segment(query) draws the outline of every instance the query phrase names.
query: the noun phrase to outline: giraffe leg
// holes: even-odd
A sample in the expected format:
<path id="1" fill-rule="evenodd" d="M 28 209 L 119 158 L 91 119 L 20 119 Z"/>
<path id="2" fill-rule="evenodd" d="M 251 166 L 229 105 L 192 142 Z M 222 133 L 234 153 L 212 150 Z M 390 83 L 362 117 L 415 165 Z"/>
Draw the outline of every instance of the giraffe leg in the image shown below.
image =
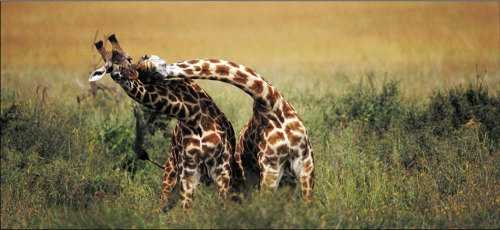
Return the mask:
<path id="1" fill-rule="evenodd" d="M 309 148 L 309 143 L 306 143 L 306 148 L 301 150 L 301 154 L 295 158 L 291 160 L 291 165 L 295 175 L 299 181 L 301 186 L 301 190 L 303 198 L 306 202 L 310 202 L 312 199 L 312 193 L 314 185 L 314 168 L 313 153 L 310 147 Z"/>
<path id="2" fill-rule="evenodd" d="M 172 192 L 174 192 L 174 188 L 176 187 L 177 181 L 177 172 L 175 163 L 173 155 L 172 157 L 171 155 L 165 164 L 165 166 L 162 187 L 162 192 L 160 202 L 160 206 L 164 212 L 172 208 L 175 204 L 176 199 L 172 199 Z"/>
<path id="3" fill-rule="evenodd" d="M 280 180 L 283 175 L 284 170 L 282 166 L 282 165 L 279 164 L 279 160 L 277 157 L 273 157 L 263 156 L 263 158 L 260 162 L 261 173 L 260 182 L 260 186 L 261 190 L 270 190 L 274 191 L 278 188 Z"/>
<path id="4" fill-rule="evenodd" d="M 243 164 L 243 160 L 242 158 L 245 151 L 245 141 L 249 138 L 248 135 L 248 124 L 240 131 L 239 135 L 240 137 L 236 146 L 234 153 L 234 159 L 233 159 L 236 165 L 235 170 L 239 170 L 236 176 L 240 176 L 241 177 L 237 179 L 243 182 L 247 181 L 246 180 L 246 175 Z"/>
<path id="5" fill-rule="evenodd" d="M 179 136 L 179 129 L 177 125 L 173 131 L 171 138 L 172 145 L 170 151 L 170 155 L 164 166 L 164 173 L 162 187 L 162 193 L 160 199 L 161 202 L 160 205 L 162 211 L 167 211 L 175 206 L 178 199 L 178 190 L 177 192 L 178 184 L 178 174 L 182 167 L 178 165 L 180 151 Z"/>
<path id="6" fill-rule="evenodd" d="M 235 175 L 232 177 L 236 180 L 233 182 L 238 189 L 246 181 L 246 177 L 243 165 L 242 158 L 242 147 L 238 144 L 235 151 L 234 156 L 231 161 L 234 162 L 233 166 L 231 167 L 233 175 Z"/>
<path id="7" fill-rule="evenodd" d="M 244 139 L 242 139 L 244 134 L 243 130 L 241 133 L 240 131 L 240 138 L 237 144 L 234 153 L 232 158 L 231 156 L 231 187 L 232 193 L 237 194 L 241 193 L 243 187 L 247 181 L 246 178 L 246 173 L 243 164 L 242 154 L 244 150 L 243 143 Z M 226 149 L 230 149 L 230 147 L 226 147 Z"/>
<path id="8" fill-rule="evenodd" d="M 226 199 L 229 193 L 231 180 L 230 161 L 229 162 L 230 157 L 229 153 L 225 152 L 218 157 L 223 158 L 215 160 L 218 162 L 221 162 L 221 164 L 215 164 L 210 171 L 212 175 L 211 175 L 215 182 L 218 190 L 218 194 L 220 198 L 225 199 Z"/>
<path id="9" fill-rule="evenodd" d="M 180 187 L 180 196 L 181 204 L 182 208 L 187 209 L 191 208 L 192 206 L 194 191 L 200 180 L 201 175 L 197 166 L 198 165 L 195 160 L 191 157 L 185 157 L 180 179 L 181 186 Z"/>

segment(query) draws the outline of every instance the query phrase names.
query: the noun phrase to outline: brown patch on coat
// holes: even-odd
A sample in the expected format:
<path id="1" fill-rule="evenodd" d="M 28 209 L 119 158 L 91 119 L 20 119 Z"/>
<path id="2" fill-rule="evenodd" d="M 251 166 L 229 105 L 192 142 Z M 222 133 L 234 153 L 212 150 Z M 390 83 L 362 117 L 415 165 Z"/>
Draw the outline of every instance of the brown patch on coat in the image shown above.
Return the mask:
<path id="1" fill-rule="evenodd" d="M 176 184 L 175 178 L 176 180 L 176 175 L 175 173 L 171 173 L 168 175 L 169 181 L 170 182 L 166 182 L 170 185 Z"/>
<path id="2" fill-rule="evenodd" d="M 313 165 L 311 161 L 309 160 L 307 160 L 304 165 L 304 172 L 308 173 L 312 171 L 313 167 Z"/>
<path id="3" fill-rule="evenodd" d="M 159 95 L 165 95 L 167 92 L 165 88 L 166 87 L 158 87 L 157 86 L 156 91 Z"/>
<path id="4" fill-rule="evenodd" d="M 264 155 L 271 156 L 275 154 L 274 150 L 270 149 L 272 148 L 267 148 L 264 153 L 266 154 Z"/>
<path id="5" fill-rule="evenodd" d="M 176 114 L 177 115 L 181 108 L 181 104 L 175 104 L 171 105 L 171 112 L 172 114 Z"/>
<path id="6" fill-rule="evenodd" d="M 152 102 L 156 102 L 157 96 L 159 95 L 155 94 L 150 94 L 151 100 Z"/>
<path id="7" fill-rule="evenodd" d="M 224 65 L 217 65 L 216 68 L 215 73 L 222 75 L 228 75 L 229 73 L 229 67 Z"/>
<path id="8" fill-rule="evenodd" d="M 228 64 L 232 66 L 232 67 L 239 68 L 239 65 L 231 61 L 228 61 Z"/>
<path id="9" fill-rule="evenodd" d="M 192 75 L 193 74 L 193 70 L 191 69 L 185 69 L 184 72 L 188 75 Z"/>
<path id="10" fill-rule="evenodd" d="M 266 143 L 265 142 L 261 142 L 258 146 L 261 151 L 263 151 L 265 149 L 266 145 Z"/>
<path id="11" fill-rule="evenodd" d="M 274 125 L 271 123 L 270 123 L 265 127 L 264 131 L 266 135 L 269 135 L 271 131 L 272 132 L 275 128 Z"/>
<path id="12" fill-rule="evenodd" d="M 183 68 L 188 68 L 189 66 L 189 65 L 182 63 L 177 65 L 178 66 L 180 66 L 178 67 L 185 69 Z"/>
<path id="13" fill-rule="evenodd" d="M 214 144 L 216 144 L 220 142 L 220 138 L 217 134 L 213 133 L 207 136 L 202 139 L 203 142 L 210 142 Z"/>
<path id="14" fill-rule="evenodd" d="M 241 155 L 237 153 L 235 153 L 234 158 L 236 162 L 242 161 L 241 160 Z"/>
<path id="15" fill-rule="evenodd" d="M 254 92 L 258 94 L 262 93 L 263 89 L 263 84 L 261 80 L 258 80 L 254 81 L 254 82 L 252 86 L 250 86 L 250 89 L 254 91 Z"/>
<path id="16" fill-rule="evenodd" d="M 278 157 L 274 154 L 269 154 L 267 152 L 265 157 L 264 155 L 263 164 L 269 166 L 274 169 L 276 169 L 278 165 Z"/>
<path id="17" fill-rule="evenodd" d="M 284 121 L 283 112 L 280 110 L 276 111 L 276 113 L 277 117 L 280 122 L 280 123 L 284 123 L 285 119 Z"/>
<path id="18" fill-rule="evenodd" d="M 217 59 L 209 59 L 209 62 L 214 63 L 218 63 L 221 61 Z"/>
<path id="19" fill-rule="evenodd" d="M 251 75 L 256 76 L 256 73 L 251 69 L 247 67 L 245 67 L 245 71 L 246 71 L 251 74 Z"/>
<path id="20" fill-rule="evenodd" d="M 199 60 L 193 59 L 195 60 L 192 60 L 186 61 L 190 64 L 195 64 L 199 62 Z"/>
<path id="21" fill-rule="evenodd" d="M 223 188 L 224 187 L 228 187 L 229 185 L 230 179 L 227 177 L 222 177 Z"/>
<path id="22" fill-rule="evenodd" d="M 208 130 L 212 130 L 213 128 L 213 124 L 211 119 L 210 119 L 206 116 L 202 116 L 201 120 L 200 122 L 203 129 L 203 130 L 207 131 Z"/>
<path id="23" fill-rule="evenodd" d="M 271 104 L 272 106 L 277 99 L 279 95 L 279 93 L 274 88 L 269 85 L 268 86 L 268 92 L 266 97 Z"/>
<path id="24" fill-rule="evenodd" d="M 210 69 L 210 65 L 207 63 L 203 63 L 203 66 L 202 64 L 200 75 L 211 75 Z"/>
<path id="25" fill-rule="evenodd" d="M 299 121 L 295 121 L 288 123 L 285 128 L 285 131 L 288 132 L 292 130 L 295 131 L 303 133 L 304 132 L 302 128 L 302 126 Z"/>
<path id="26" fill-rule="evenodd" d="M 300 177 L 301 185 L 303 188 L 309 187 L 309 184 L 307 180 L 307 176 L 302 176 Z"/>
<path id="27" fill-rule="evenodd" d="M 294 135 L 291 131 L 287 131 L 287 133 L 286 131 L 287 137 L 289 141 L 292 146 L 295 146 L 299 144 L 302 138 L 301 136 Z"/>
<path id="28" fill-rule="evenodd" d="M 138 91 L 137 87 L 133 87 L 130 92 L 130 95 L 134 95 L 135 98 Z"/>
<path id="29" fill-rule="evenodd" d="M 276 128 L 281 128 L 282 126 L 282 125 L 278 118 L 273 114 L 271 114 L 267 116 L 270 122 L 270 124 L 271 124 Z"/>
<path id="30" fill-rule="evenodd" d="M 197 167 L 197 163 L 199 156 L 200 155 L 202 154 L 201 150 L 197 148 L 193 149 L 191 149 L 187 151 L 187 154 L 195 157 L 195 161 L 184 161 L 184 165 L 185 167 L 193 169 Z M 193 173 L 188 171 L 187 173 Z"/>
<path id="31" fill-rule="evenodd" d="M 248 80 L 247 81 L 248 76 L 244 73 L 240 71 L 237 71 L 234 78 L 233 79 L 234 81 L 242 84 L 246 84 Z"/>
<path id="32" fill-rule="evenodd" d="M 199 66 L 194 66 L 194 70 L 196 71 L 200 71 L 201 69 L 201 67 Z"/>
<path id="33" fill-rule="evenodd" d="M 171 94 L 168 94 L 168 98 L 169 102 L 177 102 L 178 100 L 178 99 L 175 95 Z"/>
<path id="34" fill-rule="evenodd" d="M 199 105 L 194 105 L 190 107 L 190 114 L 192 115 L 196 114 L 201 110 Z"/>
<path id="35" fill-rule="evenodd" d="M 290 152 L 289 155 L 291 159 L 297 158 L 299 156 L 299 152 L 297 150 L 291 149 L 290 148 Z"/>
<path id="36" fill-rule="evenodd" d="M 277 150 L 277 154 L 279 155 L 288 154 L 289 152 L 289 147 L 285 144 L 284 144 L 280 146 L 275 150 Z"/>
<path id="37" fill-rule="evenodd" d="M 213 152 L 215 148 L 206 146 L 205 144 L 202 148 L 202 152 L 206 154 L 209 153 Z"/>
<path id="38" fill-rule="evenodd" d="M 311 153 L 310 150 L 309 145 L 307 144 L 305 144 L 303 149 L 304 154 L 302 155 L 302 159 L 305 160 L 309 157 Z"/>
<path id="39" fill-rule="evenodd" d="M 281 132 L 277 132 L 273 134 L 268 138 L 270 144 L 273 145 L 279 140 L 282 139 L 284 139 L 284 134 Z"/>
<path id="40" fill-rule="evenodd" d="M 175 166 L 173 165 L 171 161 L 168 161 L 167 165 L 166 163 L 165 166 L 165 171 L 172 171 L 173 170 Z"/>
<path id="41" fill-rule="evenodd" d="M 292 107 L 287 103 L 285 103 L 287 102 L 283 103 L 283 107 L 282 107 L 284 114 L 286 118 L 291 118 L 296 116 L 294 111 Z"/>
<path id="42" fill-rule="evenodd" d="M 183 139 L 183 145 L 186 146 L 192 145 L 195 146 L 200 146 L 200 142 L 199 139 L 187 137 Z"/>

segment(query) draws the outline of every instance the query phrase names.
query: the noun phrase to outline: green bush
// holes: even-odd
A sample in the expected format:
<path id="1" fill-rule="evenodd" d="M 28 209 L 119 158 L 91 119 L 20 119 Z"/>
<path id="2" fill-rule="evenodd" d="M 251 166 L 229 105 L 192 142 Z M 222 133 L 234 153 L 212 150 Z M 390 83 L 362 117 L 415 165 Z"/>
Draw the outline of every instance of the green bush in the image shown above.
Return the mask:
<path id="1" fill-rule="evenodd" d="M 491 95 L 486 87 L 475 84 L 435 92 L 427 99 L 413 102 L 401 97 L 399 83 L 389 80 L 378 87 L 369 80 L 369 84 L 359 83 L 340 96 L 290 93 L 287 97 L 301 115 L 308 129 L 315 153 L 315 178 L 314 201 L 309 205 L 301 202 L 299 190 L 280 189 L 272 194 L 251 191 L 250 196 L 239 204 L 218 200 L 214 187 L 199 186 L 196 192 L 193 210 L 186 212 L 178 206 L 167 213 L 158 213 L 162 173 L 156 166 L 136 160 L 132 151 L 133 129 L 131 106 L 128 100 L 110 102 L 97 98 L 98 103 L 65 104 L 56 99 L 43 102 L 37 99 L 19 102 L 15 92 L 2 89 L 1 136 L 1 228 L 312 228 L 498 228 L 500 218 L 498 197 L 500 174 L 500 158 L 498 154 L 498 110 L 499 96 Z M 160 161 L 168 157 L 169 141 L 157 133 L 147 146 L 150 155 Z"/>
<path id="2" fill-rule="evenodd" d="M 492 148 L 498 148 L 498 141 L 500 137 L 500 95 L 492 96 L 489 93 L 488 88 L 479 82 L 474 83 L 470 83 L 465 86 L 460 85 L 444 92 L 438 91 L 431 96 L 430 101 L 425 111 L 425 115 L 424 119 L 427 121 L 428 125 L 433 127 L 433 134 L 440 136 L 444 136 L 448 135 L 452 132 L 465 126 L 471 127 L 477 125 L 480 129 L 482 134 L 486 135 L 491 140 Z"/>
<path id="3" fill-rule="evenodd" d="M 394 121 L 400 118 L 402 110 L 402 106 L 400 102 L 399 86 L 397 82 L 393 81 L 384 82 L 380 90 L 371 85 L 365 86 L 362 81 L 352 89 L 346 94 L 340 97 L 331 111 L 326 111 L 325 117 L 327 118 L 327 122 L 343 125 L 353 121 L 360 121 L 367 126 L 367 131 L 372 131 L 381 134 L 389 129 L 393 125 Z"/>
<path id="4" fill-rule="evenodd" d="M 319 102 L 326 105 L 323 111 L 324 122 L 330 131 L 338 131 L 350 126 L 358 130 L 357 141 L 362 148 L 370 148 L 388 166 L 391 162 L 394 142 L 397 138 L 401 139 L 400 147 L 397 151 L 402 164 L 406 167 L 421 167 L 415 164 L 418 158 L 439 158 L 438 153 L 435 148 L 436 138 L 447 138 L 464 135 L 463 129 L 477 129 L 476 136 L 487 143 L 490 152 L 494 152 L 498 147 L 500 135 L 500 95 L 494 96 L 489 94 L 488 88 L 479 82 L 466 84 L 465 88 L 462 84 L 447 91 L 440 90 L 433 93 L 425 104 L 421 102 L 403 102 L 398 83 L 393 81 L 383 82 L 379 90 L 375 87 L 371 76 L 369 80 L 370 84 L 366 85 L 361 81 L 345 94 L 336 99 L 330 95 L 319 100 Z"/>

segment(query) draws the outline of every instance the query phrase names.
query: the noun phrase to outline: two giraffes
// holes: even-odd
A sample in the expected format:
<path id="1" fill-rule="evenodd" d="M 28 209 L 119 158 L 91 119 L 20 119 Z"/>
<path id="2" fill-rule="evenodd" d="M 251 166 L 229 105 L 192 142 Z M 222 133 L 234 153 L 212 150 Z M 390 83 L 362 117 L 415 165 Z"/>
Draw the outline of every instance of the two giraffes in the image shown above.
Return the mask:
<path id="1" fill-rule="evenodd" d="M 105 64 L 91 74 L 90 81 L 98 80 L 107 74 L 124 89 L 128 96 L 153 112 L 178 119 L 172 137 L 171 155 L 165 164 L 161 200 L 161 206 L 168 209 L 173 207 L 176 201 L 172 195 L 180 195 L 182 208 L 189 208 L 192 204 L 194 190 L 199 182 L 215 181 L 220 198 L 227 198 L 256 179 L 261 189 L 275 190 L 283 179 L 283 175 L 293 175 L 300 184 L 303 198 L 307 201 L 311 201 L 314 184 L 314 166 L 313 153 L 305 126 L 290 103 L 286 101 L 279 91 L 250 68 L 228 61 L 216 59 L 197 59 L 168 64 L 157 56 L 145 56 L 136 63 L 132 63 L 132 59 L 121 47 L 115 35 L 107 37 L 112 47 L 111 51 L 106 50 L 102 40 L 94 44 Z M 206 92 L 194 82 L 194 79 L 205 79 L 226 82 L 241 89 L 253 98 L 253 115 L 241 132 L 237 143 L 231 123 Z"/>

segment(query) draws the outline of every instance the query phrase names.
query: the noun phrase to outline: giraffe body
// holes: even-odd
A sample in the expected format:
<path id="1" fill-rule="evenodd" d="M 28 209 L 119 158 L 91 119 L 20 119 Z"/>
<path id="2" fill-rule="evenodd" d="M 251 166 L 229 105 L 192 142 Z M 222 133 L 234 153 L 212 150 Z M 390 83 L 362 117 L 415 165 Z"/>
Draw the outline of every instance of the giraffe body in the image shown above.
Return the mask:
<path id="1" fill-rule="evenodd" d="M 131 98 L 152 111 L 179 120 L 173 131 L 172 139 L 171 154 L 165 165 L 165 171 L 163 179 L 163 186 L 161 199 L 163 207 L 169 208 L 173 206 L 176 200 L 172 198 L 172 193 L 178 188 L 182 207 L 187 208 L 191 207 L 194 191 L 200 180 L 215 182 L 220 197 L 225 199 L 230 191 L 232 173 L 238 174 L 231 166 L 234 151 L 235 141 L 234 132 L 231 124 L 205 91 L 192 81 L 187 79 L 163 81 L 159 82 L 150 80 L 155 79 L 156 72 L 152 72 L 144 69 L 141 64 L 133 65 L 130 58 L 121 50 L 114 36 L 109 38 L 113 46 L 112 54 L 107 53 L 102 45 L 96 42 L 96 47 L 106 62 L 105 66 L 95 71 L 91 76 L 91 80 L 99 79 L 106 73 L 110 73 L 113 80 L 119 84 Z"/>
<path id="2" fill-rule="evenodd" d="M 258 174 L 260 187 L 274 189 L 278 187 L 284 175 L 294 175 L 300 183 L 303 196 L 305 200 L 311 200 L 314 183 L 314 164 L 313 153 L 305 126 L 293 108 L 274 87 L 251 69 L 233 62 L 215 59 L 199 59 L 179 62 L 168 65 L 149 64 L 154 68 L 166 79 L 204 79 L 222 81 L 233 85 L 243 90 L 254 99 L 253 116 L 240 133 L 240 137 L 236 148 L 235 159 L 241 167 L 245 169 L 245 176 L 247 180 L 254 174 Z"/>

